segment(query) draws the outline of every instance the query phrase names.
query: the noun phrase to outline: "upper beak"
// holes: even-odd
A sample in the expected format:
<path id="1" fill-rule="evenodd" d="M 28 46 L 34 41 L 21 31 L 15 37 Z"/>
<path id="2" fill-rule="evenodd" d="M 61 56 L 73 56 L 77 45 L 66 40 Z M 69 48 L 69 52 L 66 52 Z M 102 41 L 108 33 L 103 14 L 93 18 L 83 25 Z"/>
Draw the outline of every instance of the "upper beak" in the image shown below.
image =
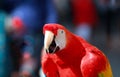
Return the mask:
<path id="1" fill-rule="evenodd" d="M 53 53 L 59 50 L 60 49 L 59 46 L 58 47 L 55 41 L 55 37 L 53 33 L 49 31 L 46 31 L 45 34 L 44 44 L 44 48 L 47 53 Z"/>
<path id="2" fill-rule="evenodd" d="M 53 33 L 49 31 L 45 31 L 45 35 L 44 44 L 44 48 L 47 53 L 49 53 L 49 48 L 51 43 L 52 43 L 54 36 L 54 34 Z"/>

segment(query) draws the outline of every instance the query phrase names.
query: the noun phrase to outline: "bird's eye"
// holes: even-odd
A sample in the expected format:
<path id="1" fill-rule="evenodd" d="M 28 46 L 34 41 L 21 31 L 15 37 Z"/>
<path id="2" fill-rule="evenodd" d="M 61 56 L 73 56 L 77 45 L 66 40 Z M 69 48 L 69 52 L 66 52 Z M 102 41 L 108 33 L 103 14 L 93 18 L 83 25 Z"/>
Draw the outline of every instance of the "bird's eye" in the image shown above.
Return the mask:
<path id="1" fill-rule="evenodd" d="M 64 34 L 66 32 L 64 30 L 60 29 L 58 30 L 58 34 Z"/>
<path id="2" fill-rule="evenodd" d="M 62 35 L 64 32 L 62 29 L 61 31 Z"/>

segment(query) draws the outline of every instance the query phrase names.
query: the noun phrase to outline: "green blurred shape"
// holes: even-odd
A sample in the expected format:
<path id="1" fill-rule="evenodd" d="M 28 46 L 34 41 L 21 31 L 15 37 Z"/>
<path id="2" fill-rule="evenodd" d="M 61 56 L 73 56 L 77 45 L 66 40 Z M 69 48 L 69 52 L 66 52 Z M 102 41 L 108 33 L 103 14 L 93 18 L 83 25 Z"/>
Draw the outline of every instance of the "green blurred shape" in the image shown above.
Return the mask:
<path id="1" fill-rule="evenodd" d="M 4 27 L 5 23 L 6 13 L 2 11 L 0 11 L 0 77 L 7 77 L 7 67 L 6 63 L 7 65 L 7 61 L 6 48 L 6 39 L 5 26 Z"/>

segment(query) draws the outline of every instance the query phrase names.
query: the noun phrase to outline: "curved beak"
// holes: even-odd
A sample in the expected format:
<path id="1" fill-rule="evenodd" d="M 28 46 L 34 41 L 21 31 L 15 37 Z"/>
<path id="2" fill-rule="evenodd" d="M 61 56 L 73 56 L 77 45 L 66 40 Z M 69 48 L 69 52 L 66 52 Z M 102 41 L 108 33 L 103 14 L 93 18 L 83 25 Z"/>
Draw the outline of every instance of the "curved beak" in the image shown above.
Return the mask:
<path id="1" fill-rule="evenodd" d="M 53 33 L 49 31 L 45 31 L 45 35 L 44 44 L 44 48 L 47 53 L 49 53 L 49 49 L 50 45 L 52 42 L 54 38 L 54 34 Z"/>
<path id="2" fill-rule="evenodd" d="M 53 53 L 59 50 L 60 49 L 59 46 L 58 47 L 55 41 L 55 37 L 53 33 L 49 31 L 46 31 L 45 34 L 44 44 L 44 48 L 47 53 Z"/>

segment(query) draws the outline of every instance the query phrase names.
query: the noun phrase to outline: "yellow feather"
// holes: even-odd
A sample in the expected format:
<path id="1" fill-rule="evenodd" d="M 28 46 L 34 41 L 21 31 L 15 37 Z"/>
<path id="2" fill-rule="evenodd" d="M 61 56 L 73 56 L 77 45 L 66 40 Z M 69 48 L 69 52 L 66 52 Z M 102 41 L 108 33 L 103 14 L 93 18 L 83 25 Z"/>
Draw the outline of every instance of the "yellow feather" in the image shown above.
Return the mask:
<path id="1" fill-rule="evenodd" d="M 107 70 L 105 70 L 98 74 L 98 77 L 113 77 L 113 76 L 110 65 L 108 65 L 106 69 Z"/>

